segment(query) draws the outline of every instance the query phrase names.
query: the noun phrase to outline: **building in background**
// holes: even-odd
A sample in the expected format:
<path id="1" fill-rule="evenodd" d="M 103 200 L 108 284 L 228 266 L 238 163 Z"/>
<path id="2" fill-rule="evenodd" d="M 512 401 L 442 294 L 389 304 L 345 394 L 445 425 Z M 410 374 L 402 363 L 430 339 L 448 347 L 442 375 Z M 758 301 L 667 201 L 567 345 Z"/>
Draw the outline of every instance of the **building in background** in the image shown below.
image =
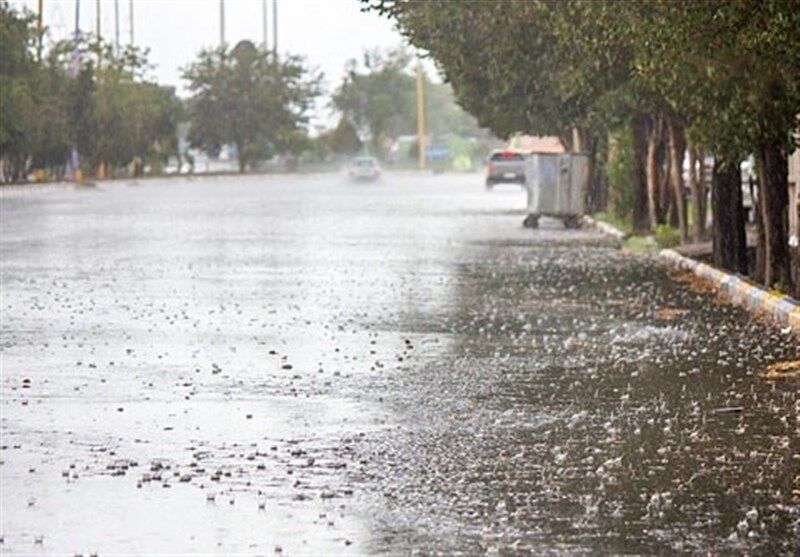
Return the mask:
<path id="1" fill-rule="evenodd" d="M 567 152 L 559 138 L 555 136 L 541 136 L 517 135 L 510 138 L 508 148 L 513 151 L 560 154 Z"/>

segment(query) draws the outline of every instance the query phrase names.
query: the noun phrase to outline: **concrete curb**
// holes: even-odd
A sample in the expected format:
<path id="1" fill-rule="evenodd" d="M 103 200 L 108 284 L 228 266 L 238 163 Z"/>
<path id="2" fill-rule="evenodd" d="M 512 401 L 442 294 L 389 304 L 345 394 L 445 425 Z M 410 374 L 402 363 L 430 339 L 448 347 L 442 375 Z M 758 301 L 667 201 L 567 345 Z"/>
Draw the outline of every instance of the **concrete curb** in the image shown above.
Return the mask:
<path id="1" fill-rule="evenodd" d="M 751 311 L 763 313 L 779 324 L 790 327 L 796 332 L 800 332 L 800 303 L 788 296 L 780 296 L 773 294 L 742 279 L 690 258 L 686 257 L 671 249 L 664 249 L 659 252 L 660 259 L 669 265 L 682 270 L 691 271 L 697 276 L 711 283 L 727 296 L 736 305 L 742 306 Z"/>
<path id="2" fill-rule="evenodd" d="M 587 215 L 584 215 L 582 220 L 585 225 L 589 227 L 594 228 L 607 235 L 612 237 L 621 243 L 629 236 L 624 232 L 609 224 L 595 219 Z"/>

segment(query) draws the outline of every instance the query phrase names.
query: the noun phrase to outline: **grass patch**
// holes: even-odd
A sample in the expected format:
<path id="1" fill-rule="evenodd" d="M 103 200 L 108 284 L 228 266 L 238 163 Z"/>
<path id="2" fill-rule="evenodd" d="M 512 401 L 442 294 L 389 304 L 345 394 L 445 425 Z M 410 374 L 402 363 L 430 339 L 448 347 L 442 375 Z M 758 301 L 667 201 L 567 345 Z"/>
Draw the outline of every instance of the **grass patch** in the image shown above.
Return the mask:
<path id="1" fill-rule="evenodd" d="M 659 247 L 663 249 L 676 247 L 676 246 L 680 245 L 680 235 L 678 230 L 668 225 L 658 225 L 654 232 L 654 238 Z"/>
<path id="2" fill-rule="evenodd" d="M 634 235 L 632 223 L 629 219 L 619 217 L 607 212 L 599 212 L 591 216 L 599 221 L 602 221 L 615 227 L 624 232 L 629 236 L 624 245 L 627 249 L 634 251 L 653 251 L 657 249 L 661 249 L 672 248 L 680 245 L 680 235 L 677 229 L 668 225 L 658 225 L 655 229 L 652 236 L 648 235 Z"/>
<path id="3" fill-rule="evenodd" d="M 658 246 L 652 236 L 630 236 L 625 241 L 623 245 L 624 248 L 630 251 L 639 252 L 653 252 L 657 250 Z"/>
<path id="4" fill-rule="evenodd" d="M 605 222 L 619 229 L 627 234 L 631 234 L 633 230 L 632 224 L 629 219 L 618 217 L 608 212 L 599 212 L 592 215 L 592 217 L 596 220 Z"/>

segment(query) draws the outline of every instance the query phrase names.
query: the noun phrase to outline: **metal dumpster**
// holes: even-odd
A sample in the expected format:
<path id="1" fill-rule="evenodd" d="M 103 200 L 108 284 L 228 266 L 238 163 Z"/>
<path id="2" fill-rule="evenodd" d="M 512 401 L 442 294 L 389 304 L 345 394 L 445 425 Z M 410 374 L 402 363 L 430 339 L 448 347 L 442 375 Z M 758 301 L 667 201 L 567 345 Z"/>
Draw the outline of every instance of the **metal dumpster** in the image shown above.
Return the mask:
<path id="1" fill-rule="evenodd" d="M 562 220 L 566 228 L 576 228 L 580 227 L 588 185 L 589 173 L 589 156 L 585 154 L 558 154 L 532 153 L 527 157 L 525 165 L 526 187 L 528 194 L 528 214 L 523 225 L 529 228 L 537 228 L 541 216 L 555 217 Z"/>

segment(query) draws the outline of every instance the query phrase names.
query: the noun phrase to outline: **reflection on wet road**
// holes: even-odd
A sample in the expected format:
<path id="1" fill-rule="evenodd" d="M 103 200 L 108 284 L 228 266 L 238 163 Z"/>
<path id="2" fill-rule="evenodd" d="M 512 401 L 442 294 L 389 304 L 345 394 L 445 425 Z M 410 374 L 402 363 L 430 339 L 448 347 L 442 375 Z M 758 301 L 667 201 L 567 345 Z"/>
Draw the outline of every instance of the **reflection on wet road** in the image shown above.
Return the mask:
<path id="1" fill-rule="evenodd" d="M 388 175 L 379 184 L 349 184 L 333 176 L 216 178 L 112 184 L 90 190 L 2 194 L 2 519 L 2 553 L 319 553 L 543 551 L 596 552 L 752 551 L 787 554 L 800 550 L 800 398 L 797 381 L 767 382 L 758 375 L 769 362 L 800 358 L 797 339 L 713 299 L 691 282 L 675 282 L 654 260 L 617 251 L 593 231 L 566 231 L 553 221 L 534 232 L 520 227 L 524 195 L 513 187 L 485 193 L 474 176 L 420 176 Z"/>

